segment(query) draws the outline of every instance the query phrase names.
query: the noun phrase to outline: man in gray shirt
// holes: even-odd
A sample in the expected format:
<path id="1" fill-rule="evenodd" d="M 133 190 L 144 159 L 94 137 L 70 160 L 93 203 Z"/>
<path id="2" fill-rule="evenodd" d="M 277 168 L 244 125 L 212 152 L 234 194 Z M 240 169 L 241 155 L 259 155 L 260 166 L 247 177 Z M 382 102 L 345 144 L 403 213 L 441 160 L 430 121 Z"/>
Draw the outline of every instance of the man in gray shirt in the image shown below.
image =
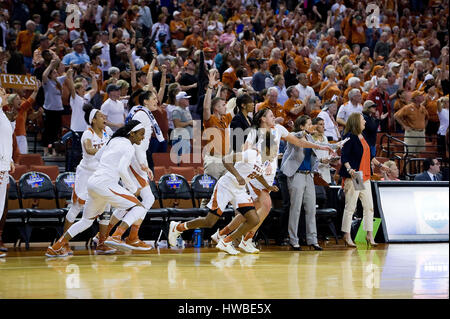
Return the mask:
<path id="1" fill-rule="evenodd" d="M 176 108 L 173 109 L 172 116 L 173 123 L 175 128 L 172 132 L 170 137 L 172 141 L 173 145 L 173 150 L 178 152 L 178 155 L 187 154 L 191 153 L 191 142 L 193 135 L 193 123 L 192 116 L 189 110 L 189 97 L 186 92 L 182 91 L 176 95 Z M 176 146 L 176 144 L 180 144 Z"/>

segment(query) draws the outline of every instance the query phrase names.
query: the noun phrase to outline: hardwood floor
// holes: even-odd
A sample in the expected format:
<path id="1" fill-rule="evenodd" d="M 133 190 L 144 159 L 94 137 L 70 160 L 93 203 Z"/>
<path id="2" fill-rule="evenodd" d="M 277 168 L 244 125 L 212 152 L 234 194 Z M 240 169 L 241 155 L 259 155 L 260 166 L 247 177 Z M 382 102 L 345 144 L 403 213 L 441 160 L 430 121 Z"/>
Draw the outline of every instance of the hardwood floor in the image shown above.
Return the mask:
<path id="1" fill-rule="evenodd" d="M 364 245 L 352 250 L 341 245 L 332 245 L 319 252 L 306 250 L 298 252 L 291 251 L 287 247 L 263 246 L 261 254 L 230 256 L 220 252 L 214 248 L 154 249 L 147 253 L 120 253 L 116 255 L 104 256 L 95 255 L 83 246 L 76 246 L 74 256 L 63 258 L 48 258 L 44 256 L 45 247 L 33 247 L 28 250 L 10 248 L 6 258 L 0 258 L 0 299 L 101 299 L 133 299 L 137 298 L 158 299 L 201 299 L 244 298 L 297 299 L 342 298 L 381 298 L 386 299 L 409 298 L 449 298 L 449 243 L 428 244 L 385 244 L 368 250 Z"/>

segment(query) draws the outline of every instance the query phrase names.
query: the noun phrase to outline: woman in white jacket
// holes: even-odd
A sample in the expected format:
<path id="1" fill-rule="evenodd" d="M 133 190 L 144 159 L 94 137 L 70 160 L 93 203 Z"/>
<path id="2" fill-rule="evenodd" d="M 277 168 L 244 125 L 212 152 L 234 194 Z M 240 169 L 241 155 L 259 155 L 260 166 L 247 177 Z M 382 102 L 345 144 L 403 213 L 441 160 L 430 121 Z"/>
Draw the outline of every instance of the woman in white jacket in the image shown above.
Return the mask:
<path id="1" fill-rule="evenodd" d="M 13 133 L 14 129 L 12 126 L 12 122 L 3 111 L 1 107 L 3 100 L 0 96 L 0 221 L 2 217 L 7 194 L 7 186 L 9 182 L 9 172 L 14 173 L 15 169 L 14 164 L 12 157 L 13 147 Z M 7 254 L 0 251 L 0 258 L 5 257 Z"/>
<path id="2" fill-rule="evenodd" d="M 69 254 L 65 248 L 68 241 L 91 226 L 95 218 L 104 212 L 105 208 L 108 204 L 119 209 L 125 209 L 127 213 L 113 235 L 106 240 L 105 244 L 113 248 L 124 248 L 129 249 L 121 237 L 126 230 L 137 221 L 138 217 L 146 211 L 143 204 L 137 199 L 138 189 L 128 173 L 128 169 L 135 155 L 135 150 L 133 144 L 140 144 L 144 137 L 145 133 L 145 127 L 138 121 L 132 120 L 124 126 L 118 129 L 113 135 L 107 145 L 102 148 L 96 155 L 100 157 L 99 164 L 95 172 L 88 180 L 88 197 L 84 207 L 82 219 L 71 226 L 54 245 L 48 247 L 46 257 L 64 257 Z M 121 180 L 124 186 L 119 186 L 119 180 Z"/>

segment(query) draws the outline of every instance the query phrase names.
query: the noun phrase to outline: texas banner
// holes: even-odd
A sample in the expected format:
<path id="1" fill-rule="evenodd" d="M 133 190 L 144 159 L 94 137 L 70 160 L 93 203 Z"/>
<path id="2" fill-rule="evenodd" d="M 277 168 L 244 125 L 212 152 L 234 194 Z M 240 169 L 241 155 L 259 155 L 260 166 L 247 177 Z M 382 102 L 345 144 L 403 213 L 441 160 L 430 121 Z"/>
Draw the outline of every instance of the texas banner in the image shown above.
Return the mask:
<path id="1" fill-rule="evenodd" d="M 0 74 L 0 86 L 4 88 L 21 89 L 29 90 L 33 90 L 38 87 L 38 82 L 35 76 L 26 75 L 10 74 Z"/>

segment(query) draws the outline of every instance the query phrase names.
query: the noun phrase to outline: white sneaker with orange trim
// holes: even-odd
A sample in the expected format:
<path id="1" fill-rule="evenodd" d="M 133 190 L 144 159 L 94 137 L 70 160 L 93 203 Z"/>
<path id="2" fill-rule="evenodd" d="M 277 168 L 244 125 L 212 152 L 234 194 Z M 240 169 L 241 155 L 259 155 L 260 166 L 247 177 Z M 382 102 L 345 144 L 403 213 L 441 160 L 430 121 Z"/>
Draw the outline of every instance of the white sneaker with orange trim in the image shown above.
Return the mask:
<path id="1" fill-rule="evenodd" d="M 147 251 L 152 249 L 152 246 L 149 245 L 142 241 L 138 238 L 134 240 L 129 240 L 128 236 L 125 240 L 126 245 L 131 249 L 134 250 Z"/>
<path id="2" fill-rule="evenodd" d="M 121 238 L 121 236 L 110 236 L 105 240 L 104 244 L 111 248 L 117 249 L 123 251 L 129 251 L 131 250 Z"/>
<path id="3" fill-rule="evenodd" d="M 107 246 L 104 244 L 99 244 L 98 246 L 97 244 L 95 251 L 93 252 L 97 255 L 106 255 L 113 254 L 117 252 L 117 249 L 111 248 Z"/>
<path id="4" fill-rule="evenodd" d="M 218 249 L 226 252 L 231 255 L 236 255 L 240 253 L 239 251 L 235 249 L 232 242 L 224 242 L 224 239 L 220 239 L 218 244 L 216 246 Z"/>
<path id="5" fill-rule="evenodd" d="M 0 258 L 6 257 L 6 253 L 2 252 L 0 252 Z"/>
<path id="6" fill-rule="evenodd" d="M 227 236 L 221 236 L 219 232 L 221 231 L 218 228 L 217 230 L 211 237 L 212 240 L 217 244 L 219 243 L 220 239 L 223 239 Z"/>
<path id="7" fill-rule="evenodd" d="M 260 252 L 260 250 L 256 248 L 252 239 L 253 238 L 251 238 L 246 241 L 244 239 L 244 237 L 243 237 L 238 247 L 242 249 L 244 252 L 252 254 L 255 254 Z"/>
<path id="8" fill-rule="evenodd" d="M 177 228 L 177 226 L 181 223 L 179 222 L 171 221 L 169 228 L 169 234 L 168 239 L 170 246 L 175 247 L 176 247 L 177 243 L 177 239 L 181 234 L 183 232 L 178 231 Z"/>
<path id="9" fill-rule="evenodd" d="M 49 246 L 45 255 L 48 257 L 66 257 L 68 256 L 68 252 L 65 250 L 64 246 L 57 250 L 54 249 L 50 246 Z"/>

